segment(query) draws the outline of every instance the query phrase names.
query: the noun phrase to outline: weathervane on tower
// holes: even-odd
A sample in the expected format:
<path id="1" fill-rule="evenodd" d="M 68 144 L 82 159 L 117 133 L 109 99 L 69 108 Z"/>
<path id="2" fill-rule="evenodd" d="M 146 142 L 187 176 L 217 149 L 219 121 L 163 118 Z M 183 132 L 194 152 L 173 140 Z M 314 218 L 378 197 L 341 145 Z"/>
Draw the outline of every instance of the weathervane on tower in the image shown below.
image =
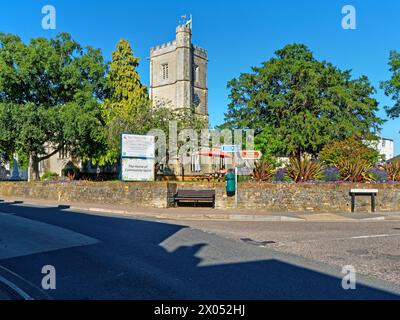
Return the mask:
<path id="1" fill-rule="evenodd" d="M 193 27 L 193 18 L 191 14 L 190 15 L 188 19 L 187 15 L 182 15 L 181 18 L 180 25 L 181 23 L 184 24 L 186 26 L 188 26 L 192 31 Z"/>

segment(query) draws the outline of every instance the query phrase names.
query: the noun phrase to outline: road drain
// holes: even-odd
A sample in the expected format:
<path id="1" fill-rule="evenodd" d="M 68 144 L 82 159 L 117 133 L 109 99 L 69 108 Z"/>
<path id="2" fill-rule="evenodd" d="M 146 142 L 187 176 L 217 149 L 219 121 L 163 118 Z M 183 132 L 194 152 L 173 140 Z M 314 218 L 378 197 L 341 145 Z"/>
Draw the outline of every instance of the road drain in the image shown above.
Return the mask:
<path id="1" fill-rule="evenodd" d="M 241 238 L 241 242 L 242 241 L 249 244 L 260 246 L 265 246 L 270 244 L 274 244 L 277 242 L 273 241 L 260 241 L 254 240 L 250 238 Z"/>

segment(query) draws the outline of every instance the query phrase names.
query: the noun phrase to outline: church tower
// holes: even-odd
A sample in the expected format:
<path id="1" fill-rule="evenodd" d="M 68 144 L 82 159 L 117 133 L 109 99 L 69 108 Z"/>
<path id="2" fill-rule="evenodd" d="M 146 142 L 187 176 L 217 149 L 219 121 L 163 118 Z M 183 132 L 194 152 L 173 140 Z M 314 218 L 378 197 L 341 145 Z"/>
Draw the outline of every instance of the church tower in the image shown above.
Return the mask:
<path id="1" fill-rule="evenodd" d="M 176 27 L 176 40 L 152 48 L 150 52 L 150 97 L 155 105 L 162 103 L 174 110 L 185 108 L 191 108 L 197 114 L 203 116 L 208 122 L 208 100 L 207 77 L 207 53 L 205 49 L 192 45 L 192 27 L 190 22 Z"/>

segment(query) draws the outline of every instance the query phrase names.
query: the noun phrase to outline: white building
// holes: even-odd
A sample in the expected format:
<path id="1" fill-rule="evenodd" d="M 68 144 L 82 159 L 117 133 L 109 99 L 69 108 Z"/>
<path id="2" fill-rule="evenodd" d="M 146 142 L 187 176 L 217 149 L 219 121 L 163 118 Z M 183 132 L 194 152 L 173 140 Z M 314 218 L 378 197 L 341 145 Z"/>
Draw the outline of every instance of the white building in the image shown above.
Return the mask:
<path id="1" fill-rule="evenodd" d="M 378 139 L 380 140 L 372 142 L 373 147 L 383 156 L 384 156 L 384 160 L 388 160 L 393 158 L 394 156 L 394 142 L 392 139 L 380 138 Z"/>

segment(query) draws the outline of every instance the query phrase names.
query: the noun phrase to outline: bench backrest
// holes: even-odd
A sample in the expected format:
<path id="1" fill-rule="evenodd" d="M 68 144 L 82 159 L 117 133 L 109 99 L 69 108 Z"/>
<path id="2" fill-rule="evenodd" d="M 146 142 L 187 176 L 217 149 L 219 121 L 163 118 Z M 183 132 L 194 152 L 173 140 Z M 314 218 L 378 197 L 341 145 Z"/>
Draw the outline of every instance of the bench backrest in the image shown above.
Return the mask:
<path id="1" fill-rule="evenodd" d="M 215 190 L 178 190 L 176 196 L 177 197 L 186 197 L 191 198 L 189 197 L 204 198 L 211 198 L 215 196 Z"/>

